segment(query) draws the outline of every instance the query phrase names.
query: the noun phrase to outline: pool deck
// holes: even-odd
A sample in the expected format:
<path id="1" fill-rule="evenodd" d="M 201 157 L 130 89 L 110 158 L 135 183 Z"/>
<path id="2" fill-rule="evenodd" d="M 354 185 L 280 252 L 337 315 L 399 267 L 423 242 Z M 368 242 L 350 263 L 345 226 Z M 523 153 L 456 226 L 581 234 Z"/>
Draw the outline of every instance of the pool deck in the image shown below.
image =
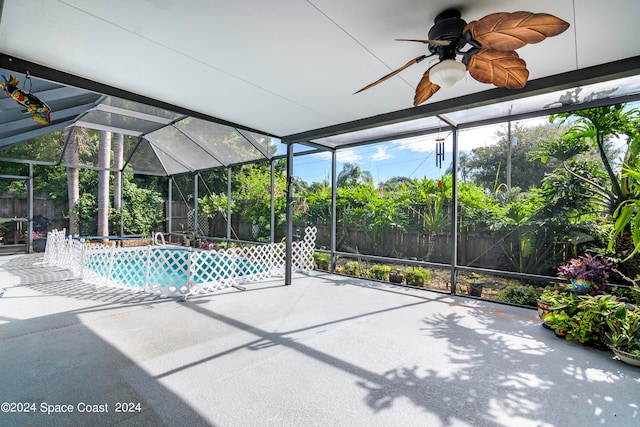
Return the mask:
<path id="1" fill-rule="evenodd" d="M 562 340 L 543 328 L 533 310 L 322 273 L 295 274 L 292 286 L 283 286 L 283 279 L 252 285 L 245 291 L 231 289 L 189 299 L 185 302 L 111 288 L 94 289 L 63 270 L 42 265 L 42 255 L 14 255 L 0 257 L 0 287 L 7 289 L 0 301 L 0 397 L 2 426 L 104 426 L 425 426 L 640 426 L 640 370 L 613 359 L 613 354 Z"/>

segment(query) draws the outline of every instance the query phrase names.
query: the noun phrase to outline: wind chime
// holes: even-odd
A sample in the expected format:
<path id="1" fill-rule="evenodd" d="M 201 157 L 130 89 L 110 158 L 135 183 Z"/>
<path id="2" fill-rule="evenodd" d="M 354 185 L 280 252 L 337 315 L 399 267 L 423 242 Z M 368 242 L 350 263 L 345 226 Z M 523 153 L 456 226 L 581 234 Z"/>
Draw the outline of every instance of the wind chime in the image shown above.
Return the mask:
<path id="1" fill-rule="evenodd" d="M 436 167 L 440 168 L 441 170 L 442 166 L 442 161 L 444 160 L 445 156 L 445 150 L 444 145 L 445 137 L 440 136 L 440 130 L 435 140 L 436 144 L 436 157 L 435 155 L 436 163 Z"/>

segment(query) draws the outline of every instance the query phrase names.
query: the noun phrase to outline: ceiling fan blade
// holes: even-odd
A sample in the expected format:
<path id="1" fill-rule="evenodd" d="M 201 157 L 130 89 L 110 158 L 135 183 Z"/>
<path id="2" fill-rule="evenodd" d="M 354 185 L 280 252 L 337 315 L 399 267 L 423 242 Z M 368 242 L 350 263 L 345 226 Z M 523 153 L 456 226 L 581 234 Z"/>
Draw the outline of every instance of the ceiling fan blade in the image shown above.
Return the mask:
<path id="1" fill-rule="evenodd" d="M 488 15 L 476 21 L 472 21 L 464 28 L 464 32 L 469 31 L 473 39 L 481 44 L 483 48 L 507 51 L 515 50 L 527 44 L 539 43 L 548 37 L 556 36 L 564 31 L 571 25 L 565 21 L 552 15 L 544 13 L 518 12 L 509 13 L 503 12 Z"/>
<path id="2" fill-rule="evenodd" d="M 397 41 L 402 41 L 417 42 L 427 44 L 442 46 L 449 46 L 451 43 L 451 41 L 445 40 L 431 40 L 411 39 L 394 39 Z"/>
<path id="3" fill-rule="evenodd" d="M 422 55 L 411 60 L 401 67 L 384 76 L 376 81 L 366 86 L 359 90 L 354 93 L 355 94 L 359 93 L 372 87 L 394 76 L 410 66 L 415 64 L 423 60 L 428 56 Z"/>
<path id="4" fill-rule="evenodd" d="M 526 67 L 526 62 L 517 55 L 516 51 L 504 51 L 489 49 L 483 49 L 475 55 L 471 57 L 467 68 L 470 74 L 474 79 L 483 83 L 493 84 L 498 87 L 503 87 L 513 89 L 523 88 L 528 80 L 529 72 Z"/>
<path id="5" fill-rule="evenodd" d="M 429 76 L 430 71 L 433 66 L 425 72 L 423 76 L 416 89 L 414 100 L 414 106 L 418 106 L 424 102 L 437 92 L 441 87 L 430 81 Z"/>

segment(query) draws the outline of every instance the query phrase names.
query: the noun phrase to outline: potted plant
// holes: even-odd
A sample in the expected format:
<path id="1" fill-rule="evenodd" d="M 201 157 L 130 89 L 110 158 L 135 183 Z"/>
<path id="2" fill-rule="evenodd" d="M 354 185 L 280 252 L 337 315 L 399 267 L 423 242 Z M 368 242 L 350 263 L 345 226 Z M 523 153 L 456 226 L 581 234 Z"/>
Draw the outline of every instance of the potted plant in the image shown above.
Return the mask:
<path id="1" fill-rule="evenodd" d="M 614 319 L 615 323 L 612 324 L 611 331 L 605 334 L 607 344 L 620 360 L 628 364 L 635 366 L 640 366 L 640 309 L 634 306 L 626 306 L 621 310 L 617 310 Z"/>
<path id="2" fill-rule="evenodd" d="M 423 287 L 431 278 L 431 274 L 426 269 L 419 267 L 406 270 L 404 272 L 406 280 L 407 285 L 412 286 L 419 287 Z"/>
<path id="3" fill-rule="evenodd" d="M 564 265 L 558 266 L 558 277 L 564 279 L 573 286 L 575 294 L 584 294 L 588 293 L 594 295 L 601 291 L 607 282 L 613 266 L 613 262 L 603 255 L 592 256 L 588 253 L 577 258 L 573 258 Z"/>
<path id="4" fill-rule="evenodd" d="M 568 330 L 572 327 L 573 317 L 565 310 L 556 310 L 547 314 L 544 318 L 544 324 L 548 328 L 553 330 L 556 336 L 563 338 L 567 337 Z"/>
<path id="5" fill-rule="evenodd" d="M 405 276 L 404 278 L 403 270 L 399 268 L 392 268 L 390 272 L 389 273 L 389 281 L 393 283 L 403 283 Z"/>
<path id="6" fill-rule="evenodd" d="M 545 287 L 537 302 L 538 312 L 540 319 L 544 321 L 546 315 L 555 310 L 564 309 L 570 306 L 577 305 L 577 302 L 574 298 L 570 287 L 566 286 L 564 283 L 552 285 Z"/>
<path id="7" fill-rule="evenodd" d="M 486 280 L 483 276 L 479 274 L 474 272 L 475 273 L 471 273 L 470 279 L 469 277 L 466 282 L 467 288 L 467 293 L 472 296 L 477 297 L 481 297 L 482 295 L 483 288 L 485 284 Z"/>
<path id="8" fill-rule="evenodd" d="M 593 295 L 578 296 L 579 302 L 572 316 L 572 321 L 567 333 L 567 339 L 574 340 L 574 339 L 583 344 L 588 344 L 600 349 L 606 349 L 606 335 L 619 329 L 619 321 L 625 317 L 626 309 L 624 303 L 620 302 L 616 296 L 610 294 Z"/>

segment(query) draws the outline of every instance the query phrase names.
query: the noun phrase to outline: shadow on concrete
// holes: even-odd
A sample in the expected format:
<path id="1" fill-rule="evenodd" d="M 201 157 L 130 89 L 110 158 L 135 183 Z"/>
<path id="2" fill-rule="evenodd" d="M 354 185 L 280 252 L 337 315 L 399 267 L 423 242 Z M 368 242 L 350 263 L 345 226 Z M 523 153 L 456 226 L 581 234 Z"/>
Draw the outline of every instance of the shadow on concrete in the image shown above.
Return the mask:
<path id="1" fill-rule="evenodd" d="M 44 267 L 32 264 L 39 258 L 29 255 L 5 262 L 0 269 L 11 272 L 13 279 L 18 278 L 20 282 L 7 287 L 7 294 L 0 301 L 0 370 L 2 377 L 0 384 L 0 402 L 15 402 L 14 412 L 4 410 L 0 415 L 0 425 L 64 426 L 117 425 L 162 426 L 187 425 L 200 426 L 213 425 L 180 397 L 138 367 L 136 363 L 89 328 L 79 316 L 88 311 L 84 308 L 64 310 L 50 306 L 52 313 L 39 316 L 33 312 L 33 301 L 43 296 L 90 300 L 92 293 L 98 303 L 89 310 L 96 313 L 107 310 L 134 308 L 156 302 L 147 300 L 149 295 L 123 295 L 118 292 L 95 292 L 90 286 L 71 279 L 62 271 L 45 271 Z M 86 412 L 93 408 L 98 412 Z"/>
<path id="2" fill-rule="evenodd" d="M 33 293 L 51 295 L 73 301 L 94 301 L 92 305 L 27 320 L 12 319 L 0 312 L 0 319 L 8 323 L 0 326 L 0 345 L 4 351 L 0 363 L 3 371 L 14 371 L 0 387 L 0 397 L 41 402 L 115 401 L 125 399 L 142 401 L 146 412 L 132 417 L 134 423 L 149 425 L 211 425 L 201 415 L 207 408 L 196 408 L 163 385 L 194 368 L 208 369 L 211 362 L 246 351 L 300 363 L 299 369 L 320 364 L 362 393 L 362 407 L 371 414 L 398 413 L 397 408 L 410 404 L 420 415 L 428 414 L 439 426 L 635 425 L 640 413 L 637 402 L 638 371 L 612 360 L 606 353 L 559 340 L 538 325 L 534 311 L 432 293 L 409 293 L 404 289 L 368 284 L 364 281 L 338 278 L 339 292 L 328 292 L 331 277 L 322 276 L 322 283 L 266 289 L 250 293 L 265 302 L 263 310 L 279 307 L 261 321 L 273 322 L 278 313 L 290 313 L 295 307 L 282 307 L 282 295 L 297 303 L 309 297 L 300 310 L 326 303 L 322 317 L 297 316 L 308 323 L 277 332 L 248 313 L 253 308 L 240 305 L 240 312 L 221 304 L 225 298 L 238 298 L 238 294 L 210 299 L 198 298 L 171 304 L 197 314 L 204 324 L 222 326 L 243 333 L 231 345 L 218 345 L 214 351 L 204 346 L 204 356 L 167 365 L 151 374 L 81 323 L 79 317 L 114 310 L 136 310 L 168 302 L 142 295 L 120 296 L 117 291 L 93 294 L 89 289 L 72 292 L 56 282 L 25 283 L 38 275 L 14 270 L 26 279 L 22 287 Z M 38 418 L 17 414 L 18 422 L 52 425 L 51 420 L 64 420 L 64 424 L 103 424 L 105 419 L 99 414 L 55 418 L 38 414 Z M 347 331 L 341 335 L 358 341 L 355 353 L 346 354 L 339 341 L 311 340 L 309 332 Z M 375 369 L 363 355 L 376 351 L 389 369 Z M 304 356 L 302 360 L 269 352 L 279 348 Z M 388 328 L 387 347 L 374 341 L 384 332 L 375 328 Z M 129 424 L 129 419 L 122 416 L 108 419 L 110 424 Z M 317 298 L 342 298 L 358 291 L 348 302 Z M 284 377 L 289 372 L 275 364 L 269 366 Z M 282 401 L 296 400 L 296 396 L 282 396 Z M 27 321 L 23 332 L 15 325 Z M 279 383 L 268 389 L 281 391 Z M 377 301 L 359 300 L 363 295 Z M 302 289 L 293 296 L 290 289 Z M 389 348 L 389 342 L 397 344 L 398 348 Z M 258 364 L 266 362 L 258 355 Z M 322 289 L 320 296 L 312 290 Z M 354 414 L 363 409 L 352 408 Z M 357 333 L 370 332 L 366 337 Z M 254 406 L 261 402 L 247 402 Z"/>

